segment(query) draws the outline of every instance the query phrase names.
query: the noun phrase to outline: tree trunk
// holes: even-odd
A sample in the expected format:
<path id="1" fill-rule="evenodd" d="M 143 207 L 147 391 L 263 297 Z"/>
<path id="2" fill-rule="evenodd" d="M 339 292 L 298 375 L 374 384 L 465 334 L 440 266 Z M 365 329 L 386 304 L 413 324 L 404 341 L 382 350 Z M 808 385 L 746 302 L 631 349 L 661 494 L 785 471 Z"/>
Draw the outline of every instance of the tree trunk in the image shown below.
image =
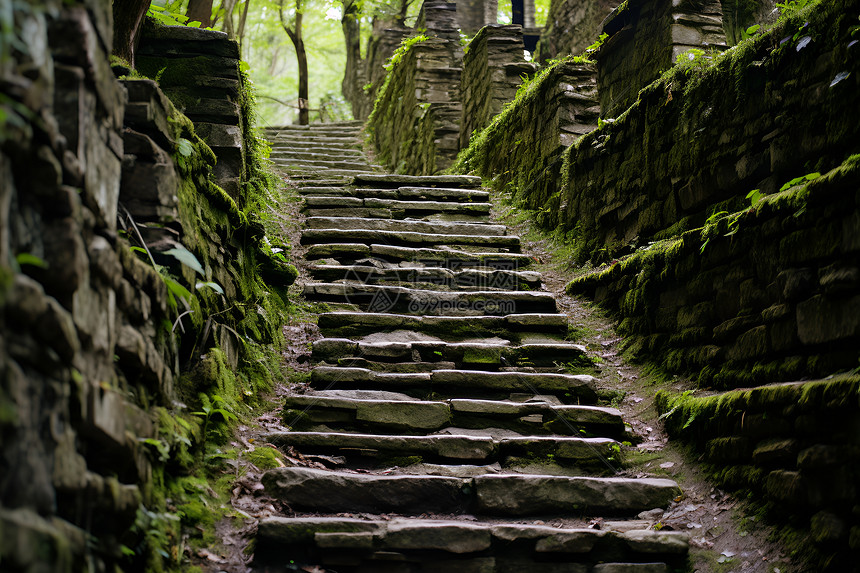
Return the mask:
<path id="1" fill-rule="evenodd" d="M 138 33 L 144 20 L 144 16 L 150 4 L 150 0 L 121 0 L 113 4 L 114 31 L 113 54 L 127 61 L 132 68 L 135 64 L 134 57 L 135 48 L 139 40 Z"/>
<path id="2" fill-rule="evenodd" d="M 224 11 L 224 20 L 222 26 L 222 30 L 227 34 L 230 39 L 236 39 L 235 29 L 233 23 L 233 12 L 238 1 L 239 0 L 222 0 L 221 6 Z"/>
<path id="3" fill-rule="evenodd" d="M 239 22 L 237 35 L 237 39 L 240 46 L 240 55 L 242 54 L 243 40 L 244 39 L 245 27 L 250 6 L 251 0 L 245 0 L 245 2 Z"/>
<path id="4" fill-rule="evenodd" d="M 298 97 L 299 101 L 299 125 L 309 125 L 309 76 L 307 58 L 303 37 L 302 25 L 303 15 L 301 12 L 301 0 L 296 0 L 295 42 L 294 43 L 297 55 L 299 71 Z"/>
<path id="5" fill-rule="evenodd" d="M 361 83 L 363 74 L 361 72 L 362 62 L 360 50 L 360 30 L 359 9 L 355 0 L 345 0 L 341 22 L 346 48 L 346 61 L 344 78 L 342 82 L 342 93 L 346 100 L 350 102 L 354 117 L 360 117 L 358 111 L 362 108 L 361 103 L 364 96 Z"/>
<path id="6" fill-rule="evenodd" d="M 299 71 L 298 86 L 299 125 L 309 125 L 309 90 L 308 92 L 309 77 L 306 52 L 303 40 L 302 31 L 302 22 L 303 18 L 302 7 L 302 0 L 295 0 L 295 9 L 296 13 L 293 28 L 287 25 L 283 12 L 284 0 L 279 0 L 279 14 L 282 26 L 293 44 L 296 51 Z"/>
<path id="7" fill-rule="evenodd" d="M 201 28 L 207 28 L 212 26 L 212 16 L 213 0 L 190 0 L 186 11 L 186 15 L 189 19 L 189 21 L 201 21 Z"/>

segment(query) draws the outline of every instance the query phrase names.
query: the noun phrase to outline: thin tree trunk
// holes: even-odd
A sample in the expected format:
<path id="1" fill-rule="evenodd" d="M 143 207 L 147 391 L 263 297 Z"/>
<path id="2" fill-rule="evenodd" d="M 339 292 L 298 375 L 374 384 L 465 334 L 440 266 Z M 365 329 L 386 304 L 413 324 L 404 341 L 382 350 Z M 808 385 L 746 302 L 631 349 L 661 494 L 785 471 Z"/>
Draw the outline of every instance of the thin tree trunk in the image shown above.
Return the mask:
<path id="1" fill-rule="evenodd" d="M 243 40 L 244 39 L 245 27 L 250 6 L 251 0 L 245 0 L 245 2 L 239 22 L 237 37 L 238 42 L 240 46 L 240 54 L 242 54 Z"/>
<path id="2" fill-rule="evenodd" d="M 309 76 L 306 51 L 303 40 L 302 31 L 302 22 L 303 18 L 302 9 L 302 0 L 295 0 L 295 7 L 296 11 L 294 25 L 294 29 L 288 26 L 284 17 L 283 10 L 284 0 L 280 0 L 279 5 L 279 13 L 282 26 L 293 44 L 296 51 L 299 75 L 298 82 L 299 125 L 309 125 Z"/>
<path id="3" fill-rule="evenodd" d="M 358 111 L 361 107 L 361 99 L 364 95 L 360 83 L 362 62 L 360 48 L 360 32 L 359 9 L 355 0 L 345 0 L 341 22 L 346 48 L 346 61 L 344 78 L 342 82 L 342 95 L 351 103 L 354 116 L 359 117 Z"/>
<path id="4" fill-rule="evenodd" d="M 222 0 L 221 6 L 224 11 L 224 19 L 222 27 L 223 31 L 227 34 L 230 39 L 236 39 L 235 30 L 233 23 L 233 13 L 238 0 Z"/>
<path id="5" fill-rule="evenodd" d="M 189 19 L 189 21 L 201 21 L 201 28 L 207 28 L 212 26 L 212 16 L 213 0 L 190 0 L 186 11 L 186 15 Z"/>
<path id="6" fill-rule="evenodd" d="M 138 33 L 143 22 L 144 17 L 150 4 L 150 0 L 121 0 L 113 4 L 114 32 L 113 54 L 127 61 L 133 68 L 135 64 L 134 52 L 139 39 Z"/>

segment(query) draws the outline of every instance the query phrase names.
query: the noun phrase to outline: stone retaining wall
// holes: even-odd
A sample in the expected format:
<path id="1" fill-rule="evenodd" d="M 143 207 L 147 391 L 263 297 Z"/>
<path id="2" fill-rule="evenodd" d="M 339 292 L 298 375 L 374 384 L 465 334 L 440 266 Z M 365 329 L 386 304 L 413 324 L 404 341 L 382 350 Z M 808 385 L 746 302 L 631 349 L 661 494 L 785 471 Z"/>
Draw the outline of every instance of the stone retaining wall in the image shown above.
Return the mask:
<path id="1" fill-rule="evenodd" d="M 693 48 L 704 50 L 726 48 L 720 0 L 683 0 L 668 2 L 657 0 L 628 0 L 615 9 L 604 21 L 602 32 L 608 36 L 593 56 L 598 62 L 598 83 L 602 117 L 616 117 L 636 101 L 639 90 L 651 83 L 676 62 L 679 55 Z"/>
<path id="2" fill-rule="evenodd" d="M 488 127 L 473 138 L 474 144 L 461 154 L 454 169 L 463 172 L 473 172 L 493 181 L 494 188 L 512 190 L 536 210 L 545 207 L 545 199 L 558 193 L 562 163 L 562 152 L 582 135 L 595 129 L 599 110 L 597 102 L 594 65 L 570 59 L 552 67 L 537 77 L 522 93 L 521 97 L 492 121 Z"/>
<path id="3" fill-rule="evenodd" d="M 467 148 L 472 133 L 487 126 L 495 115 L 500 113 L 505 104 L 513 100 L 517 90 L 524 77 L 532 77 L 537 66 L 524 61 L 522 30 L 520 26 L 493 25 L 482 28 L 469 44 L 463 63 L 463 72 L 461 84 L 461 96 L 463 104 L 459 141 L 460 148 Z"/>
<path id="4" fill-rule="evenodd" d="M 209 181 L 216 155 L 196 136 L 192 122 L 177 112 L 153 82 L 145 80 L 118 82 L 108 60 L 113 31 L 109 2 L 51 2 L 16 6 L 12 31 L 17 48 L 0 65 L 5 121 L 0 136 L 0 497 L 0 550 L 4 571 L 147 569 L 155 552 L 132 527 L 144 507 L 167 512 L 161 492 L 167 451 L 174 471 L 188 455 L 187 447 L 199 438 L 199 424 L 182 402 L 194 408 L 199 392 L 222 392 L 226 374 L 242 370 L 250 348 L 280 334 L 257 313 L 257 303 L 274 312 L 262 293 L 256 268 L 270 260 L 260 249 L 261 227 L 249 221 L 231 196 Z M 200 275 L 165 252 L 172 247 L 192 250 L 202 267 Z M 218 284 L 226 298 L 211 287 L 194 289 L 199 280 Z M 188 290 L 186 315 L 176 285 Z M 143 553 L 122 558 L 121 544 Z M 132 251 L 143 240 L 150 254 Z M 188 422 L 187 432 L 174 420 L 182 415 Z M 151 262 L 150 253 L 165 268 L 160 273 Z"/>
<path id="5" fill-rule="evenodd" d="M 850 153 L 858 151 L 860 124 L 847 120 L 858 106 L 858 58 L 851 54 L 859 45 L 848 47 L 858 7 L 854 0 L 845 0 L 834 4 L 826 3 L 729 52 L 711 67 L 680 66 L 641 92 L 637 101 L 620 118 L 585 136 L 567 154 L 563 189 L 557 198 L 558 216 L 548 223 L 576 232 L 579 259 L 605 260 L 630 251 L 632 246 L 701 226 L 714 211 L 736 211 L 746 203 L 745 196 L 754 188 L 766 195 L 778 191 L 786 182 L 811 172 L 824 172 L 839 165 Z M 810 43 L 783 39 L 808 23 Z"/>
<path id="6" fill-rule="evenodd" d="M 831 172 L 760 201 L 755 207 L 721 217 L 707 226 L 652 245 L 570 283 L 569 291 L 584 294 L 616 312 L 621 321 L 619 331 L 627 337 L 630 352 L 658 358 L 669 372 L 694 374 L 700 385 L 730 388 L 825 375 L 857 367 L 860 356 L 860 209 L 860 155 L 855 155 Z"/>
<path id="7" fill-rule="evenodd" d="M 178 109 L 194 122 L 196 131 L 216 155 L 217 161 L 214 172 L 217 183 L 237 201 L 242 202 L 242 193 L 239 187 L 242 179 L 248 180 L 243 139 L 245 118 L 241 114 L 244 94 L 244 81 L 239 69 L 239 54 L 238 43 L 228 41 L 226 33 L 181 26 L 157 26 L 150 23 L 144 27 L 136 54 L 136 65 L 140 73 L 153 78 L 158 77 L 158 83 Z"/>
<path id="8" fill-rule="evenodd" d="M 670 436 L 690 442 L 701 454 L 718 484 L 730 490 L 744 489 L 751 492 L 757 502 L 764 505 L 770 514 L 801 534 L 786 537 L 792 550 L 802 554 L 806 561 L 830 571 L 855 571 L 860 558 L 860 516 L 857 512 L 860 494 L 860 380 L 856 375 L 812 382 L 783 384 L 707 397 L 697 397 L 660 392 L 656 398 Z M 807 533 L 812 542 L 811 547 L 803 544 Z"/>
<path id="9" fill-rule="evenodd" d="M 455 22 L 457 5 L 440 0 L 423 4 L 418 28 L 426 30 L 426 39 L 419 41 L 407 41 L 397 54 L 376 100 L 367 128 L 377 154 L 377 161 L 395 172 L 414 174 L 431 174 L 446 169 L 455 159 L 459 146 L 459 123 L 462 111 L 460 89 L 462 54 Z"/>

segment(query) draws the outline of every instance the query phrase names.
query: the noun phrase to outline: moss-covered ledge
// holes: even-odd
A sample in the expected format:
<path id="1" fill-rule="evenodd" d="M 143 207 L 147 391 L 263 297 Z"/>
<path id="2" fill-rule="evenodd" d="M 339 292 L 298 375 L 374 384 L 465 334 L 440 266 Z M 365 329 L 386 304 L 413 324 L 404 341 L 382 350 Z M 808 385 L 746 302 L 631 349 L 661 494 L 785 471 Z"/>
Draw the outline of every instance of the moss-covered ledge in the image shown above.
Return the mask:
<path id="1" fill-rule="evenodd" d="M 707 396 L 659 391 L 655 401 L 670 436 L 689 442 L 700 452 L 713 478 L 723 488 L 747 491 L 760 505 L 766 515 L 779 521 L 789 546 L 808 562 L 831 571 L 849 571 L 856 564 L 860 549 L 860 517 L 856 510 L 860 501 L 860 386 L 860 374 L 847 374 L 821 380 L 780 384 Z"/>
<path id="2" fill-rule="evenodd" d="M 860 230 L 858 186 L 860 179 L 860 155 L 853 155 L 829 173 L 786 185 L 786 189 L 757 199 L 756 205 L 736 212 L 719 214 L 703 227 L 649 245 L 573 280 L 567 287 L 569 293 L 583 294 L 599 302 L 620 320 L 619 332 L 626 337 L 626 350 L 637 357 L 661 364 L 668 372 L 692 375 L 700 385 L 730 388 L 790 380 L 805 376 L 822 376 L 856 367 L 860 358 Z"/>

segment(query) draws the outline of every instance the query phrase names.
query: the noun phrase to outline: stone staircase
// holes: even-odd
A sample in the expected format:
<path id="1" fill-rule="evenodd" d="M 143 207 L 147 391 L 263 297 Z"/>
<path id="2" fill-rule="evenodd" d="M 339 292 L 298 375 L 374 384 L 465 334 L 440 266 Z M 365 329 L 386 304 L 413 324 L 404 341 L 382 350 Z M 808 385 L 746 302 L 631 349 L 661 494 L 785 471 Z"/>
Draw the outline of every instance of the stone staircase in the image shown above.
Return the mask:
<path id="1" fill-rule="evenodd" d="M 315 463 L 266 471 L 262 480 L 266 493 L 292 512 L 259 521 L 254 562 L 259 571 L 502 572 L 652 573 L 685 570 L 689 542 L 686 533 L 647 530 L 649 522 L 636 518 L 641 512 L 665 507 L 681 493 L 676 483 L 665 479 L 617 477 L 626 429 L 618 409 L 596 406 L 598 398 L 584 348 L 566 341 L 568 322 L 520 249 L 520 239 L 489 220 L 489 197 L 477 178 L 465 176 L 407 176 L 378 173 L 360 152 L 360 124 L 349 123 L 269 130 L 274 162 L 300 183 L 307 223 L 301 237 L 310 277 L 304 286 L 305 297 L 328 303 L 332 311 L 318 315 L 322 338 L 313 343 L 313 368 L 307 388 L 296 389 L 284 399 L 283 422 L 291 431 L 267 434 L 269 443 Z"/>

